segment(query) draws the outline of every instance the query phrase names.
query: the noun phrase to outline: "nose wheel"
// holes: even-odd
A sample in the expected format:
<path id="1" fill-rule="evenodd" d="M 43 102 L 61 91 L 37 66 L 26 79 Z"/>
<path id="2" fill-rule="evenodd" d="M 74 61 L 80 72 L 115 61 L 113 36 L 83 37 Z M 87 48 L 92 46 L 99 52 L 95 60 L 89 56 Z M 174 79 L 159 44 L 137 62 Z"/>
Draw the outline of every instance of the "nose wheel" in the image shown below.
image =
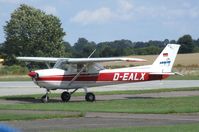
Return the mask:
<path id="1" fill-rule="evenodd" d="M 46 90 L 46 94 L 41 97 L 41 101 L 44 103 L 47 103 L 49 100 L 49 95 L 48 97 L 49 90 Z"/>
<path id="2" fill-rule="evenodd" d="M 45 95 L 41 97 L 41 101 L 44 103 L 47 103 L 49 100 L 49 96 Z"/>

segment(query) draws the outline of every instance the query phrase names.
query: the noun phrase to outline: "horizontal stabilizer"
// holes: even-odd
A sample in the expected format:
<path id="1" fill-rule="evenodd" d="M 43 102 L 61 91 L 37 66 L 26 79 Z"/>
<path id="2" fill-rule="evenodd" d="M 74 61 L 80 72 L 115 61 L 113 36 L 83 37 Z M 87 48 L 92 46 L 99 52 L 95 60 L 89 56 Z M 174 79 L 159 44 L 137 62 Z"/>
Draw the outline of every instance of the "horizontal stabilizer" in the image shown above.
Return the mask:
<path id="1" fill-rule="evenodd" d="M 184 76 L 184 75 L 178 72 L 175 72 L 175 75 Z"/>
<path id="2" fill-rule="evenodd" d="M 166 73 L 158 72 L 156 73 L 148 73 L 151 75 L 175 75 L 175 73 L 170 72 Z"/>
<path id="3" fill-rule="evenodd" d="M 171 72 L 168 73 L 164 72 L 166 73 L 158 72 L 157 73 L 155 72 L 153 73 L 148 73 L 151 75 L 177 75 L 184 76 L 184 75 L 178 72 L 173 72 L 175 73 Z"/>

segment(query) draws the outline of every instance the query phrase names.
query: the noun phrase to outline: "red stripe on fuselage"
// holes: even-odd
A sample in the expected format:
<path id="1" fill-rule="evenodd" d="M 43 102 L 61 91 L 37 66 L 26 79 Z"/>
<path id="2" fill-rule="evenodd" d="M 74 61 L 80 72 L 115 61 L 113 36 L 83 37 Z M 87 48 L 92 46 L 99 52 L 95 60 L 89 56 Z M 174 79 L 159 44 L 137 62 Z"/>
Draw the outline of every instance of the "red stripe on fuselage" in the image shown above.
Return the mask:
<path id="1" fill-rule="evenodd" d="M 108 73 L 90 74 L 83 74 L 78 77 L 75 81 L 124 81 L 131 82 L 155 80 L 160 80 L 165 78 L 169 76 L 167 75 L 150 75 L 149 73 L 143 72 L 118 72 L 114 73 Z M 60 75 L 46 76 L 37 78 L 37 81 L 71 81 L 75 76 L 75 74 L 71 75 Z"/>
<path id="2" fill-rule="evenodd" d="M 74 78 L 76 74 L 75 75 L 73 74 L 69 75 L 59 75 L 45 76 L 37 78 L 37 81 L 70 81 Z M 96 81 L 98 77 L 98 74 L 83 74 L 79 76 L 75 81 Z"/>

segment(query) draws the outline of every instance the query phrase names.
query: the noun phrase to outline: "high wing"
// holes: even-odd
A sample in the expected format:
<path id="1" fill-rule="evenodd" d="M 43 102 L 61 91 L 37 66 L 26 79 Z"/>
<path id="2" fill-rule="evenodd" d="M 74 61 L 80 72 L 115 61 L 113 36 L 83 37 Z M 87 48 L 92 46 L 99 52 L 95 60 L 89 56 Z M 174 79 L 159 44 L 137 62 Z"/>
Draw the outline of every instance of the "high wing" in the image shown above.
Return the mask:
<path id="1" fill-rule="evenodd" d="M 126 58 L 118 57 L 102 58 L 60 58 L 44 57 L 18 57 L 16 58 L 17 60 L 26 61 L 43 62 L 50 62 L 54 63 L 58 61 L 64 61 L 68 63 L 85 63 L 100 62 L 116 61 L 121 61 L 136 62 L 144 62 L 147 60 L 136 58 Z"/>
<path id="2" fill-rule="evenodd" d="M 48 57 L 16 57 L 16 59 L 21 61 L 25 61 L 30 62 L 28 61 L 33 62 L 50 62 L 54 63 L 58 61 L 59 59 L 63 59 L 62 58 L 58 58 Z M 66 57 L 65 59 L 67 59 Z"/>

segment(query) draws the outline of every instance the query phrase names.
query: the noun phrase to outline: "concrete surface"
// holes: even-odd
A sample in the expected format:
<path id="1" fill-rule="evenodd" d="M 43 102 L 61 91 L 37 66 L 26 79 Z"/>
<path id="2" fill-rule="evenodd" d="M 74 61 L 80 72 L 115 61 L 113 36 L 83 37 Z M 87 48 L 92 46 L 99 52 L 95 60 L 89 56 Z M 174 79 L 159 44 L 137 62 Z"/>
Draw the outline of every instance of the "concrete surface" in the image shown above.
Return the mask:
<path id="1" fill-rule="evenodd" d="M 97 87 L 90 88 L 87 90 L 95 92 L 96 91 L 107 91 L 126 90 L 138 90 L 151 89 L 170 88 L 178 88 L 195 87 L 199 87 L 199 80 L 165 80 L 161 81 L 152 81 L 136 83 L 122 84 L 117 85 L 113 85 Z M 40 88 L 30 81 L 21 81 L 17 82 L 0 82 L 0 96 L 11 95 L 18 95 L 35 94 L 41 94 L 45 93 L 45 89 L 41 88 Z M 53 92 L 57 92 L 59 93 L 63 91 L 64 90 L 62 90 L 51 91 Z M 79 90 L 77 91 L 81 91 L 83 90 Z"/>

